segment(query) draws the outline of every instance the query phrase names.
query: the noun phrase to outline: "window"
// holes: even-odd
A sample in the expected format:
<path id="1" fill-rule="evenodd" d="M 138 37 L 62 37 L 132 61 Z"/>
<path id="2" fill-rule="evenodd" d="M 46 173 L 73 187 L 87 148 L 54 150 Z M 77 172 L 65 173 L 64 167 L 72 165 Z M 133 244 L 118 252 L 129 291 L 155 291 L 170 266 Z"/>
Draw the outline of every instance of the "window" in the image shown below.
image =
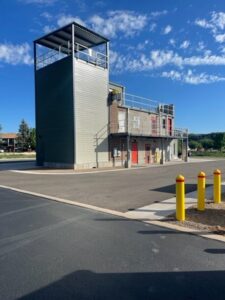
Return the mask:
<path id="1" fill-rule="evenodd" d="M 133 128 L 135 129 L 139 129 L 140 127 L 140 117 L 138 116 L 134 116 L 133 119 Z"/>
<path id="2" fill-rule="evenodd" d="M 162 121 L 163 121 L 163 129 L 166 129 L 166 119 L 164 117 Z"/>
<path id="3" fill-rule="evenodd" d="M 158 132 L 157 128 L 158 130 L 157 125 L 157 117 L 155 116 L 151 116 L 151 121 L 152 133 L 153 135 L 157 135 L 157 130 Z"/>

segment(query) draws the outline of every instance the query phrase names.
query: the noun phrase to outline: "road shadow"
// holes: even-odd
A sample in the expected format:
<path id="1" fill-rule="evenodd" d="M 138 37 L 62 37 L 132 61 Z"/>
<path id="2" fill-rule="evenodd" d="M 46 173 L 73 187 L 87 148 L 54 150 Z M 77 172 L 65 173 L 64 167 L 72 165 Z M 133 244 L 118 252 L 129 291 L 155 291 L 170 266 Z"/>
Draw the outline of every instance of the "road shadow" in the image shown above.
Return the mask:
<path id="1" fill-rule="evenodd" d="M 149 189 L 149 191 L 154 191 L 163 193 L 167 193 L 175 195 L 176 193 L 176 184 L 172 184 L 170 185 L 164 186 L 152 189 Z M 186 194 L 192 192 L 193 192 L 197 190 L 197 184 L 192 184 L 186 183 L 185 186 L 185 192 Z M 206 184 L 206 188 L 207 187 L 211 186 L 211 184 Z"/>
<path id="2" fill-rule="evenodd" d="M 225 249 L 205 249 L 204 252 L 212 254 L 225 254 Z"/>
<path id="3" fill-rule="evenodd" d="M 35 160 L 23 160 L 25 161 L 19 160 L 21 161 L 0 161 L 0 171 L 20 170 L 30 170 L 35 169 L 37 168 Z"/>
<path id="4" fill-rule="evenodd" d="M 121 273 L 97 273 L 86 270 L 81 270 L 66 276 L 57 281 L 50 284 L 49 285 L 20 298 L 19 300 L 41 299 L 39 300 L 48 299 L 60 300 L 63 299 L 70 300 L 75 299 L 79 300 L 88 299 L 98 300 L 133 299 L 169 299 L 173 300 L 198 299 L 215 299 L 220 300 L 224 299 L 225 288 L 224 281 L 225 271 L 211 271 L 181 272 L 177 271 L 171 272 L 153 272 Z"/>

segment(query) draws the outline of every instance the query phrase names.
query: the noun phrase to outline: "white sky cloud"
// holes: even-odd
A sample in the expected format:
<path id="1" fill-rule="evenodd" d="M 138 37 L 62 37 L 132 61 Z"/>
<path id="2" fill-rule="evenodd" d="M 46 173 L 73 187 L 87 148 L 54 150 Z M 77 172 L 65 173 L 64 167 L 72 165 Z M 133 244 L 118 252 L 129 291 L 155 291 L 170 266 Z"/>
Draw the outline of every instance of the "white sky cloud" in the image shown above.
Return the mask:
<path id="1" fill-rule="evenodd" d="M 154 32 L 157 26 L 157 24 L 155 23 L 151 23 L 153 24 L 150 24 L 149 30 L 150 32 Z"/>
<path id="2" fill-rule="evenodd" d="M 186 40 L 180 45 L 181 50 L 182 49 L 185 49 L 189 47 L 190 45 L 190 41 Z"/>
<path id="3" fill-rule="evenodd" d="M 222 32 L 225 28 L 225 13 L 223 12 L 217 12 L 213 11 L 212 13 L 211 11 L 211 17 L 209 20 L 203 19 L 197 19 L 195 20 L 195 24 L 203 28 L 210 29 L 214 38 L 216 42 L 223 43 L 225 40 L 225 34 Z"/>
<path id="4" fill-rule="evenodd" d="M 120 59 L 120 64 L 118 65 L 116 60 L 112 68 L 118 71 L 145 71 L 158 69 L 167 66 L 172 66 L 172 65 L 181 69 L 187 66 L 193 66 L 191 67 L 202 66 L 225 66 L 225 55 L 210 55 L 210 52 L 207 52 L 202 55 L 197 56 L 183 57 L 177 53 L 171 50 L 166 51 L 164 50 L 152 50 L 149 55 L 143 54 L 136 55 L 136 57 L 127 56 L 118 54 L 117 59 Z"/>
<path id="5" fill-rule="evenodd" d="M 207 28 L 208 30 L 208 28 L 212 29 L 213 27 L 214 26 L 207 21 L 208 20 L 202 19 L 197 19 L 196 21 L 195 19 L 195 24 L 203 28 Z"/>
<path id="6" fill-rule="evenodd" d="M 219 35 L 215 35 L 215 40 L 220 43 L 223 43 L 225 40 L 225 34 L 217 34 Z"/>
<path id="7" fill-rule="evenodd" d="M 45 18 L 47 21 L 51 21 L 53 18 L 53 17 L 50 13 L 46 12 L 43 12 L 41 15 L 41 17 Z"/>
<path id="8" fill-rule="evenodd" d="M 161 75 L 162 77 L 169 78 L 173 80 L 180 81 L 186 83 L 195 85 L 202 84 L 206 84 L 218 82 L 225 81 L 225 77 L 222 77 L 214 75 L 210 75 L 205 73 L 201 73 L 197 74 L 193 73 L 193 71 L 189 69 L 185 72 L 181 72 L 174 70 L 172 70 L 168 72 L 163 72 Z"/>
<path id="9" fill-rule="evenodd" d="M 168 11 L 166 10 L 162 10 L 164 11 L 155 11 L 150 13 L 150 17 L 157 18 L 155 17 L 160 17 L 160 16 L 168 14 Z"/>
<path id="10" fill-rule="evenodd" d="M 198 45 L 196 50 L 199 51 L 203 51 L 205 48 L 206 47 L 203 41 L 199 41 L 201 42 L 198 42 Z"/>
<path id="11" fill-rule="evenodd" d="M 116 37 L 119 33 L 123 33 L 125 37 L 126 36 L 132 36 L 136 34 L 140 31 L 147 25 L 147 20 L 148 22 L 147 16 L 143 14 L 138 14 L 132 11 L 124 11 L 120 10 L 116 11 L 112 11 L 108 12 L 106 19 L 98 15 L 95 15 L 90 18 L 90 22 L 93 29 L 97 32 L 109 37 Z"/>
<path id="12" fill-rule="evenodd" d="M 218 28 L 222 30 L 224 30 L 225 28 L 225 13 L 223 12 L 214 12 L 216 11 L 212 12 L 211 17 L 211 23 Z"/>
<path id="13" fill-rule="evenodd" d="M 50 5 L 54 4 L 57 0 L 19 0 L 19 1 L 24 3 L 27 4 L 39 4 L 46 5 Z"/>
<path id="14" fill-rule="evenodd" d="M 57 23 L 57 25 L 60 27 L 62 27 L 72 22 L 76 22 L 80 24 L 81 25 L 85 26 L 85 22 L 78 17 L 75 16 L 75 17 L 71 15 L 62 15 L 58 18 Z"/>
<path id="15" fill-rule="evenodd" d="M 168 25 L 163 29 L 163 34 L 165 35 L 169 34 L 172 30 L 172 26 Z"/>
<path id="16" fill-rule="evenodd" d="M 47 25 L 45 26 L 44 26 L 43 30 L 45 34 L 47 34 L 57 29 L 56 28 L 55 26 Z"/>
<path id="17" fill-rule="evenodd" d="M 9 43 L 3 43 L 1 44 L 0 45 L 0 61 L 1 63 L 5 63 L 13 65 L 25 64 L 26 65 L 32 65 L 33 63 L 33 59 L 31 55 L 31 49 L 29 43 L 19 44 L 14 45 Z"/>
<path id="18" fill-rule="evenodd" d="M 169 42 L 170 45 L 175 46 L 176 45 L 176 41 L 174 39 L 170 39 Z"/>

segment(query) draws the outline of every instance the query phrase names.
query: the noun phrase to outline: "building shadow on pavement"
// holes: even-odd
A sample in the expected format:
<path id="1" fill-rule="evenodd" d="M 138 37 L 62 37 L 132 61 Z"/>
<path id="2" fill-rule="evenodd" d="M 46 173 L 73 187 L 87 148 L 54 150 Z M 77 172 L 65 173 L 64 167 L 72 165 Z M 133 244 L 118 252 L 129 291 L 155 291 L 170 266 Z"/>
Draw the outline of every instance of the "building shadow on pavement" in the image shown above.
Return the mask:
<path id="1" fill-rule="evenodd" d="M 185 272 L 176 271 L 172 272 L 120 273 L 97 273 L 85 270 L 81 270 L 68 275 L 57 281 L 49 285 L 20 298 L 20 300 L 37 299 L 51 299 L 58 300 L 64 299 L 68 300 L 73 299 L 102 299 L 106 300 L 125 299 L 169 299 L 173 300 L 196 299 L 224 299 L 225 289 L 224 281 L 225 275 L 225 271 L 207 271 Z"/>
<path id="2" fill-rule="evenodd" d="M 175 195 L 176 191 L 176 184 L 171 184 L 173 185 L 169 185 L 156 188 L 152 189 L 149 189 L 149 191 L 154 191 L 163 193 L 167 193 Z M 197 182 L 196 184 L 192 184 L 186 183 L 185 186 L 185 192 L 188 193 L 193 192 L 197 190 Z M 206 184 L 206 187 L 212 186 L 210 184 Z"/>

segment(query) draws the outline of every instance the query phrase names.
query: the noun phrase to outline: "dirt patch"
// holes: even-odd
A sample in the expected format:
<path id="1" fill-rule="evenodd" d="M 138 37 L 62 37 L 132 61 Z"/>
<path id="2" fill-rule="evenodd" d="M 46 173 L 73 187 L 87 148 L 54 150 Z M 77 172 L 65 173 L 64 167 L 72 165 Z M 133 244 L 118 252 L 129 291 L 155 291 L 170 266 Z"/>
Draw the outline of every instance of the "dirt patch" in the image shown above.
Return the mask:
<path id="1" fill-rule="evenodd" d="M 171 223 L 190 228 L 192 228 L 201 232 L 208 232 L 223 235 L 225 235 L 225 195 L 224 193 L 222 196 L 222 201 L 224 201 L 219 204 L 215 204 L 211 201 L 207 200 L 205 207 L 205 211 L 198 211 L 197 209 L 197 205 L 195 205 L 187 209 L 186 210 L 186 220 L 182 222 L 178 221 L 175 219 L 175 215 L 172 216 L 172 220 L 169 222 Z"/>

